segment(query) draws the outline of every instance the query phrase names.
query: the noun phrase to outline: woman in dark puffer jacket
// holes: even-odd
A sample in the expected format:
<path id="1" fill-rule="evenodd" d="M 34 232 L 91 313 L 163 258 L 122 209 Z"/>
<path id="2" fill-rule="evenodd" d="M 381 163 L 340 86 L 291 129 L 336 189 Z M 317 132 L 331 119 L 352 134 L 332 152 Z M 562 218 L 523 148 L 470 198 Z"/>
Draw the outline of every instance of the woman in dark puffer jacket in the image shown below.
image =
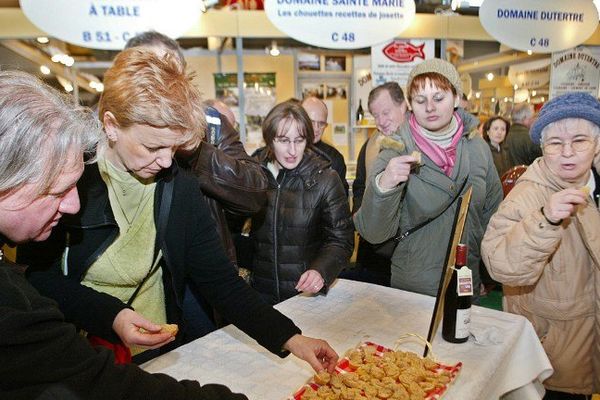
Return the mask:
<path id="1" fill-rule="evenodd" d="M 270 302 L 274 304 L 291 297 L 299 292 L 314 293 L 326 293 L 329 286 L 347 264 L 353 249 L 353 227 L 347 198 L 340 178 L 324 159 L 318 155 L 312 145 L 314 134 L 311 121 L 301 106 L 288 101 L 275 106 L 265 118 L 262 128 L 266 146 L 255 155 L 268 172 L 269 184 L 267 205 L 253 217 L 251 234 L 254 244 L 254 268 L 251 280 L 252 286 Z"/>

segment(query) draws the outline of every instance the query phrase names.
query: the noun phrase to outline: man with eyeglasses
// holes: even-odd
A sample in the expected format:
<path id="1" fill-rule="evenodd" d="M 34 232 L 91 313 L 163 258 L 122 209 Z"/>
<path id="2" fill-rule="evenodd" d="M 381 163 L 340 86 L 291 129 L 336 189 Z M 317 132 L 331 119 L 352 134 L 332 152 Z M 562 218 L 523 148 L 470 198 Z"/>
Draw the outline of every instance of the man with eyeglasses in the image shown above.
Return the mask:
<path id="1" fill-rule="evenodd" d="M 552 99 L 542 109 L 530 132 L 532 142 L 541 147 L 543 155 L 534 161 L 520 178 L 490 221 L 482 243 L 482 255 L 491 276 L 504 285 L 505 311 L 523 315 L 531 321 L 555 370 L 554 374 L 544 382 L 547 392 L 544 400 L 565 399 L 591 399 L 591 394 L 600 392 L 600 215 L 595 199 L 599 192 L 600 182 L 592 167 L 600 152 L 600 102 L 587 93 L 570 93 Z"/>
<path id="2" fill-rule="evenodd" d="M 332 146 L 322 141 L 322 136 L 327 126 L 328 109 L 323 101 L 315 97 L 308 97 L 302 101 L 302 106 L 311 119 L 314 132 L 314 139 L 313 146 L 318 149 L 322 153 L 316 152 L 320 155 L 324 154 L 331 163 L 331 168 L 337 172 L 341 179 L 347 197 L 350 189 L 346 179 L 346 165 L 342 154 Z"/>

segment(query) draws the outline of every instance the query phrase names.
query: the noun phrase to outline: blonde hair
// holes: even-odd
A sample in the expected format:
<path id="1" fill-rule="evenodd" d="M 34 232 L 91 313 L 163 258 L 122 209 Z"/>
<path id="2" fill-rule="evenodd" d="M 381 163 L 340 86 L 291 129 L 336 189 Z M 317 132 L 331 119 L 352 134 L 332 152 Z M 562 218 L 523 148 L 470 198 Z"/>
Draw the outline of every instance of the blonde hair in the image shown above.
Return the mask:
<path id="1" fill-rule="evenodd" d="M 104 78 L 104 91 L 99 102 L 99 113 L 101 121 L 106 112 L 112 113 L 120 127 L 127 128 L 133 125 L 147 125 L 158 128 L 167 128 L 183 132 L 180 145 L 187 147 L 197 146 L 202 139 L 206 126 L 200 92 L 192 83 L 192 76 L 185 73 L 185 67 L 175 56 L 168 52 L 162 57 L 148 49 L 135 47 L 125 50 L 117 55 L 111 68 L 106 71 Z"/>

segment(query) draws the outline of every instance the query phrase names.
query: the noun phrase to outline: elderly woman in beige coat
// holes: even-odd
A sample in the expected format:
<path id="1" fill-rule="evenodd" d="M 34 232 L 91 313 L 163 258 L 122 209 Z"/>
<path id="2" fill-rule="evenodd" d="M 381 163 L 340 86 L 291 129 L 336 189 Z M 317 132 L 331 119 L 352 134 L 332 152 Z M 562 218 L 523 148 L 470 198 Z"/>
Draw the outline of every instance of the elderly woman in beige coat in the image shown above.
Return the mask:
<path id="1" fill-rule="evenodd" d="M 555 370 L 554 374 L 544 382 L 547 392 L 545 399 L 562 399 L 587 398 L 590 394 L 600 392 L 600 215 L 594 194 L 600 186 L 592 170 L 595 155 L 599 152 L 598 139 L 600 132 L 600 102 L 590 95 L 582 93 L 569 93 L 551 100 L 543 108 L 530 133 L 534 143 L 541 144 L 543 155 L 534 162 L 520 179 L 490 221 L 482 243 L 482 255 L 491 276 L 504 285 L 506 311 L 525 316 L 531 321 Z"/>

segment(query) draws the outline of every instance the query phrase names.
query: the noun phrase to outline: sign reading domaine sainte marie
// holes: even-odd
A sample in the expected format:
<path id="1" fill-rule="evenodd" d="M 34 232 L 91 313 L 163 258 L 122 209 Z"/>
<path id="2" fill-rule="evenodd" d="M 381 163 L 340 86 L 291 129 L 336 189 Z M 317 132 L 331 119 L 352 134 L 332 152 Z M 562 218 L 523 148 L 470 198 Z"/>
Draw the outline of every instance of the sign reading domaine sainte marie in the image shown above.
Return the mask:
<path id="1" fill-rule="evenodd" d="M 202 11 L 202 0 L 100 0 L 84 1 L 62 0 L 20 0 L 20 6 L 27 18 L 35 25 L 49 35 L 80 46 L 99 49 L 119 50 L 123 48 L 128 39 L 141 32 L 149 30 L 155 30 L 174 38 L 183 34 L 199 21 Z"/>
<path id="2" fill-rule="evenodd" d="M 296 40 L 309 44 L 325 48 L 338 49 L 352 49 L 368 47 L 392 39 L 410 25 L 415 15 L 415 0 L 265 0 L 265 10 L 270 21 L 279 29 Z"/>
<path id="3" fill-rule="evenodd" d="M 564 50 L 581 44 L 594 33 L 598 26 L 598 11 L 592 0 L 485 0 L 479 9 L 479 18 L 485 30 L 498 41 L 515 49 L 525 51 L 529 50 L 539 53 L 549 53 Z"/>

